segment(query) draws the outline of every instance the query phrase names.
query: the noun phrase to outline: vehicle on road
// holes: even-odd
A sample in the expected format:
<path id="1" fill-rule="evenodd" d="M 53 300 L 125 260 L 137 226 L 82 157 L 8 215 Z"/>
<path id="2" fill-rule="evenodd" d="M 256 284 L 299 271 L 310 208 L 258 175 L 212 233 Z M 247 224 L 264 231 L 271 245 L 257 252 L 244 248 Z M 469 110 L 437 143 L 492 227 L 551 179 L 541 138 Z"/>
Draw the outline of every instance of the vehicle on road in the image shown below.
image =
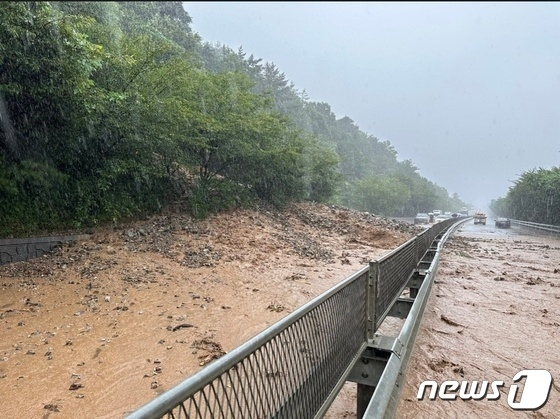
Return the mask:
<path id="1" fill-rule="evenodd" d="M 440 222 L 446 220 L 453 217 L 450 216 L 452 215 L 440 214 L 435 219 L 436 224 L 438 222 Z"/>
<path id="2" fill-rule="evenodd" d="M 496 219 L 495 223 L 495 227 L 498 228 L 511 228 L 511 222 L 509 219 L 501 217 L 500 217 Z"/>
<path id="3" fill-rule="evenodd" d="M 487 217 L 485 213 L 478 211 L 474 213 L 474 222 L 475 226 L 477 224 L 487 225 L 486 224 Z"/>
<path id="4" fill-rule="evenodd" d="M 414 219 L 414 224 L 429 224 L 430 220 L 430 218 L 428 214 L 426 213 L 417 213 Z"/>

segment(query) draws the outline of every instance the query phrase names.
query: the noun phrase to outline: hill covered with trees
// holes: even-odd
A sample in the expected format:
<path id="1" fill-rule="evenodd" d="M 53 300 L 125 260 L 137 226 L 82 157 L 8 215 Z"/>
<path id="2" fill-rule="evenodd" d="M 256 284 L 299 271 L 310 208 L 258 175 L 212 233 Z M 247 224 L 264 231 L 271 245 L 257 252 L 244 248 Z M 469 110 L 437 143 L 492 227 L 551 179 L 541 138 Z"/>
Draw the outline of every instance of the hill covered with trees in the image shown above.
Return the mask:
<path id="1" fill-rule="evenodd" d="M 532 222 L 555 225 L 560 225 L 560 167 L 553 167 L 550 169 L 539 168 L 522 173 L 510 188 L 506 196 L 491 201 L 490 208 L 497 214 L 510 218 Z"/>
<path id="2" fill-rule="evenodd" d="M 337 118 L 328 104 L 314 102 L 294 86 L 276 65 L 224 46 L 207 43 L 190 28 L 191 18 L 180 2 L 3 2 L 0 15 L 0 236 L 18 235 L 51 228 L 79 228 L 155 212 L 171 207 L 186 211 L 201 219 L 211 212 L 263 202 L 279 207 L 293 201 L 307 200 L 332 203 L 389 216 L 408 216 L 434 208 L 455 209 L 464 205 L 460 198 L 421 176 L 411 160 L 399 161 L 392 145 L 364 132 L 348 117 Z"/>

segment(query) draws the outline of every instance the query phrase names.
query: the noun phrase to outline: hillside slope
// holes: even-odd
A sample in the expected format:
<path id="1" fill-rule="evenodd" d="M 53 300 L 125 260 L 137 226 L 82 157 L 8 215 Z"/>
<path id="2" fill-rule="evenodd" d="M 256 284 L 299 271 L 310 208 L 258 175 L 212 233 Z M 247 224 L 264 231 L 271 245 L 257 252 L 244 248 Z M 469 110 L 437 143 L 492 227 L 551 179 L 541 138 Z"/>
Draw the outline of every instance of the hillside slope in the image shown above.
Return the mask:
<path id="1" fill-rule="evenodd" d="M 214 216 L 204 221 L 196 221 L 185 215 L 175 214 L 162 215 L 115 228 L 97 229 L 90 240 L 63 247 L 54 254 L 38 259 L 0 267 L 0 322 L 0 384 L 3 388 L 0 409 L 8 417 L 42 417 L 71 418 L 82 417 L 115 418 L 132 411 L 254 335 L 357 270 L 370 260 L 378 258 L 419 232 L 415 226 L 345 209 L 313 204 L 296 204 L 282 212 L 242 210 Z"/>

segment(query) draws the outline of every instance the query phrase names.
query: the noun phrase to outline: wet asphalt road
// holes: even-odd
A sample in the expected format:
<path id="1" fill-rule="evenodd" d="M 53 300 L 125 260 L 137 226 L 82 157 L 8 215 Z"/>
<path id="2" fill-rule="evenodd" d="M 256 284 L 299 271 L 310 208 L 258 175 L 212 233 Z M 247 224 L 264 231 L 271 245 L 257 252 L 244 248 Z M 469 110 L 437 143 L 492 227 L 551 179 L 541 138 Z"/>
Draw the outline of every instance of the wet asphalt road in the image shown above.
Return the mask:
<path id="1" fill-rule="evenodd" d="M 493 236 L 497 237 L 504 236 L 517 236 L 522 232 L 515 228 L 503 229 L 505 228 L 495 228 L 495 220 L 489 218 L 486 225 L 474 224 L 474 220 L 470 220 L 462 224 L 460 228 L 455 231 L 471 235 L 491 237 Z"/>
<path id="2" fill-rule="evenodd" d="M 470 235 L 489 237 L 493 237 L 514 236 L 523 235 L 525 232 L 515 227 L 507 229 L 499 228 L 495 228 L 495 218 L 488 217 L 486 225 L 474 224 L 474 220 L 470 220 L 462 224 L 460 228 L 455 232 L 461 232 Z M 395 220 L 408 222 L 412 224 L 414 223 L 414 218 L 401 217 L 403 218 L 394 217 Z M 433 224 L 429 224 L 424 227 L 429 228 Z"/>

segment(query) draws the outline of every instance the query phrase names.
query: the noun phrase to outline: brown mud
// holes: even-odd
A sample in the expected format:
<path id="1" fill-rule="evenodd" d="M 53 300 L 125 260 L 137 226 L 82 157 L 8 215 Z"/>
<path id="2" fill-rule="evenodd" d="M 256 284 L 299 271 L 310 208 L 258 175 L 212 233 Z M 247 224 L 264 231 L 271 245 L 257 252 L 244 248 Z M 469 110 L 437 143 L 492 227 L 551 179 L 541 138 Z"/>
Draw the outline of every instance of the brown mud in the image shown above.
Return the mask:
<path id="1" fill-rule="evenodd" d="M 64 246 L 52 254 L 34 260 L 0 266 L 0 411 L 3 418 L 121 418 L 226 353 L 362 267 L 370 260 L 378 258 L 420 232 L 415 226 L 345 209 L 299 203 L 281 212 L 244 210 L 214 216 L 204 221 L 195 221 L 184 215 L 164 215 L 113 228 L 96 229 L 91 240 Z M 345 411 L 344 395 L 333 405 L 333 412 Z"/>
<path id="2" fill-rule="evenodd" d="M 497 230 L 487 227 L 472 228 L 471 222 L 453 235 L 444 246 L 435 281 L 411 358 L 396 418 L 402 419 L 417 418 L 560 418 L 560 239 L 511 233 L 511 230 Z M 514 374 L 526 369 L 544 369 L 550 372 L 554 381 L 546 404 L 536 412 L 513 410 L 506 402 Z M 499 400 L 430 400 L 427 395 L 421 401 L 417 398 L 420 385 L 424 380 L 433 380 L 440 384 L 445 380 L 466 381 L 504 381 Z M 520 392 L 524 387 L 524 380 L 518 383 Z"/>

